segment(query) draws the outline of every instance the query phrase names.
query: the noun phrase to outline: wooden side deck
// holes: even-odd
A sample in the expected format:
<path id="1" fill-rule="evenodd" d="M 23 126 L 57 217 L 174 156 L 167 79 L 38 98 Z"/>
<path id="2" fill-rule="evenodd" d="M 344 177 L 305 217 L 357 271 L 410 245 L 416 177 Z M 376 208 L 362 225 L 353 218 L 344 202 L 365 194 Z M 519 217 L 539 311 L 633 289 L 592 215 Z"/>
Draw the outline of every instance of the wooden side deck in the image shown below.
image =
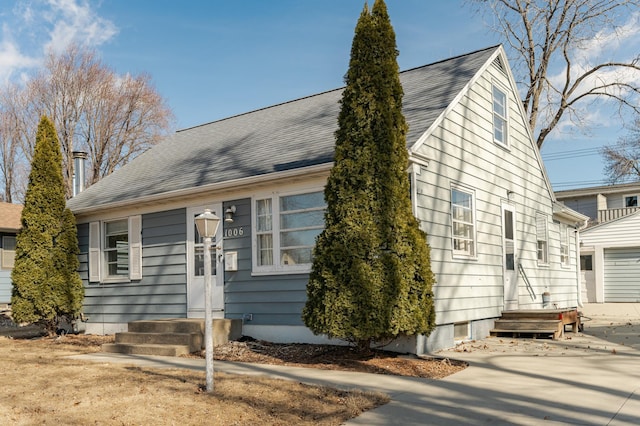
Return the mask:
<path id="1" fill-rule="evenodd" d="M 550 337 L 555 340 L 563 337 L 566 325 L 571 325 L 573 333 L 582 329 L 580 321 L 580 316 L 576 308 L 566 308 L 564 309 L 549 309 L 517 310 L 503 311 L 501 318 L 495 321 L 494 329 L 489 332 L 493 336 L 528 337 L 536 338 L 541 337 Z"/>

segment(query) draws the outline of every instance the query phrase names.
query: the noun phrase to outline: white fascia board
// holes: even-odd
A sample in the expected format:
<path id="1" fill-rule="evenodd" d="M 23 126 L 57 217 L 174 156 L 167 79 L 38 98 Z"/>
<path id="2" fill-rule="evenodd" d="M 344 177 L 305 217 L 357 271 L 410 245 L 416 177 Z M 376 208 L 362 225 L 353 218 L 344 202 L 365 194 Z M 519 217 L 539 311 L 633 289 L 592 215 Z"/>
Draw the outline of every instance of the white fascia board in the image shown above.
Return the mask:
<path id="1" fill-rule="evenodd" d="M 308 178 L 316 174 L 320 174 L 325 173 L 333 167 L 333 162 L 296 169 L 254 176 L 179 190 L 169 191 L 157 194 L 135 198 L 83 208 L 73 210 L 74 215 L 78 216 L 89 215 L 93 213 L 125 209 L 147 204 L 156 204 L 166 201 L 175 201 L 181 199 L 186 199 L 204 193 L 212 193 L 226 191 L 258 184 L 265 184 L 282 180 L 289 180 L 298 177 Z"/>

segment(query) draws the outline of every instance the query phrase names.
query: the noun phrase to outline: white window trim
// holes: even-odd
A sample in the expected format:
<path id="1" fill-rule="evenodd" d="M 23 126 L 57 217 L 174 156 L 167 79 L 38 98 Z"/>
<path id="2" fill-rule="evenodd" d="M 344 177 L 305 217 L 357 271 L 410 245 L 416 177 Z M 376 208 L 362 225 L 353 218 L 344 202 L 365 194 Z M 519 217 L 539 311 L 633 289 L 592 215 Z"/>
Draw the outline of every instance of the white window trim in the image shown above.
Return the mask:
<path id="1" fill-rule="evenodd" d="M 99 222 L 93 222 L 89 223 L 89 253 L 88 260 L 89 272 L 88 281 L 91 283 L 123 283 L 142 279 L 142 217 L 139 215 L 123 218 L 115 218 Z M 106 264 L 104 260 L 104 246 L 105 224 L 107 223 L 126 219 L 128 223 L 129 263 L 129 276 L 108 276 L 105 270 Z"/>
<path id="2" fill-rule="evenodd" d="M 508 91 L 500 84 L 494 81 L 493 80 L 491 89 L 491 93 L 492 133 L 493 141 L 497 144 L 505 148 L 509 148 L 509 98 Z M 504 116 L 497 113 L 494 107 L 495 100 L 494 97 L 494 90 L 497 90 L 504 94 L 505 98 L 504 111 Z M 504 120 L 503 139 L 503 142 L 496 138 L 495 125 L 495 120 L 496 116 L 503 120 Z"/>
<path id="3" fill-rule="evenodd" d="M 536 245 L 535 249 L 538 266 L 549 266 L 549 255 L 548 216 L 542 213 L 537 212 L 535 216 L 536 222 Z M 545 243 L 543 255 L 543 259 L 538 258 L 538 243 L 543 240 Z M 544 229 L 540 229 L 542 224 Z"/>
<path id="4" fill-rule="evenodd" d="M 310 273 L 312 264 L 301 264 L 284 266 L 280 264 L 280 226 L 279 222 L 280 214 L 280 205 L 279 201 L 281 197 L 325 191 L 323 187 L 314 187 L 296 191 L 284 192 L 278 192 L 276 191 L 256 194 L 252 196 L 251 202 L 252 244 L 252 276 L 269 275 L 278 275 Z M 258 257 L 257 250 L 258 246 L 257 217 L 256 200 L 272 199 L 272 231 L 273 247 L 273 265 L 264 266 L 258 265 Z"/>
<path id="5" fill-rule="evenodd" d="M 16 235 L 2 235 L 2 247 L 0 251 L 1 253 L 0 265 L 0 269 L 5 270 L 11 270 L 14 268 L 15 260 L 15 250 L 5 250 L 6 244 L 5 239 L 9 238 L 13 238 L 14 242 L 16 242 Z M 11 265 L 6 264 L 7 257 L 6 253 L 12 252 L 13 254 L 11 261 Z"/>
<path id="6" fill-rule="evenodd" d="M 451 222 L 450 221 L 451 233 L 451 251 L 453 259 L 477 260 L 477 226 L 476 203 L 477 202 L 475 190 L 471 188 L 457 184 L 451 184 L 449 193 L 450 201 L 449 214 Z M 454 248 L 455 244 L 453 209 L 452 191 L 455 190 L 471 195 L 471 206 L 473 234 L 472 238 L 473 240 L 473 253 L 472 255 L 456 252 Z"/>

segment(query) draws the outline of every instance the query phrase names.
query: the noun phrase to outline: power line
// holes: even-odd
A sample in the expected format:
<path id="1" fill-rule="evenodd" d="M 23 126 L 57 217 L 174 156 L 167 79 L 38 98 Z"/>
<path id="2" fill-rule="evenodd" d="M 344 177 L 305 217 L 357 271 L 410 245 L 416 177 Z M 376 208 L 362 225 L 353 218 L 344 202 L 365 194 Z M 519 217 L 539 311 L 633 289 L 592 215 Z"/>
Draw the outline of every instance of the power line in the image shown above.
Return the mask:
<path id="1" fill-rule="evenodd" d="M 562 151 L 546 154 L 542 154 L 542 158 L 545 162 L 572 158 L 589 156 L 596 155 L 601 155 L 601 148 L 586 148 L 584 149 Z"/>

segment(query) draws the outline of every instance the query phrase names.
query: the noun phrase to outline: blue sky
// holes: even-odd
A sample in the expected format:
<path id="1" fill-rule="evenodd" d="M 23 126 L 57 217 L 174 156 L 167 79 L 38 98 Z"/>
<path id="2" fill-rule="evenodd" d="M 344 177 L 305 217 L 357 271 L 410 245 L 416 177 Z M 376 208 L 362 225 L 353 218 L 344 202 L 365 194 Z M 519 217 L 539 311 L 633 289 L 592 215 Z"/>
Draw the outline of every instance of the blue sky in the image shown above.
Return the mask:
<path id="1" fill-rule="evenodd" d="M 355 25 L 364 4 L 364 0 L 248 0 L 238 1 L 206 0 L 199 1 L 151 0 L 0 0 L 0 82 L 23 79 L 37 67 L 47 48 L 62 50 L 70 41 L 80 41 L 96 49 L 103 61 L 119 73 L 147 73 L 176 116 L 178 129 L 189 127 L 342 86 Z M 387 6 L 396 33 L 400 69 L 411 68 L 500 43 L 500 38 L 485 26 L 486 16 L 476 14 L 463 0 L 432 1 L 420 0 L 386 0 Z M 567 125 L 547 142 L 542 152 L 543 157 L 553 158 L 553 154 L 571 151 L 568 159 L 550 160 L 545 164 L 553 185 L 565 182 L 587 182 L 592 186 L 603 180 L 601 159 L 593 150 L 605 143 L 612 143 L 625 133 L 620 131 L 621 124 L 610 117 L 606 119 L 599 117 L 591 135 L 587 136 Z"/>

